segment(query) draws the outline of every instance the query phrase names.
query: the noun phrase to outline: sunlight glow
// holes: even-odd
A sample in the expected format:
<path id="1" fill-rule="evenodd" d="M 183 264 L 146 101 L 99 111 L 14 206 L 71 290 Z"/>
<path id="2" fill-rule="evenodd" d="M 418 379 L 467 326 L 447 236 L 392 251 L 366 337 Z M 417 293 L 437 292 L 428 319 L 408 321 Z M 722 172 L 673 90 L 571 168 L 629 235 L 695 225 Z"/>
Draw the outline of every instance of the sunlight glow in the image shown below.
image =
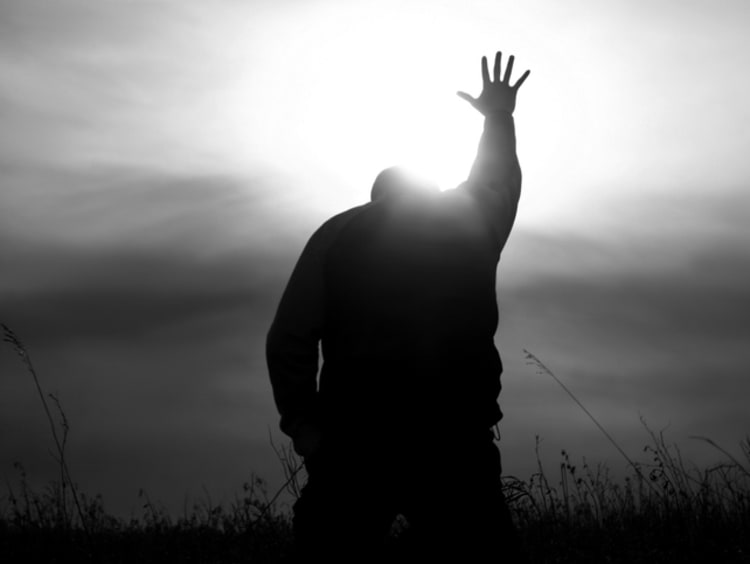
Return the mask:
<path id="1" fill-rule="evenodd" d="M 579 142 L 585 97 L 579 96 L 580 88 L 559 88 L 571 66 L 561 55 L 551 55 L 530 29 L 505 25 L 500 46 L 496 24 L 437 5 L 426 19 L 425 5 L 403 6 L 389 10 L 363 10 L 363 4 L 338 4 L 328 12 L 320 6 L 281 16 L 276 26 L 270 21 L 247 45 L 264 46 L 267 57 L 254 56 L 244 72 L 233 72 L 232 99 L 218 107 L 214 104 L 210 113 L 241 163 L 249 154 L 289 177 L 308 207 L 310 202 L 327 213 L 363 201 L 378 171 L 395 164 L 410 168 L 448 190 L 467 179 L 482 131 L 482 117 L 455 93 L 460 89 L 476 96 L 481 91 L 480 58 L 500 48 L 517 55 L 516 79 L 525 68 L 533 69 L 517 111 L 519 150 L 525 185 L 530 185 L 521 214 L 540 224 L 549 213 L 557 213 L 566 192 L 560 189 L 560 170 L 576 166 L 576 160 L 589 156 Z"/>
<path id="2" fill-rule="evenodd" d="M 481 119 L 466 103 L 455 96 L 455 86 L 443 76 L 426 54 L 405 43 L 390 41 L 384 45 L 373 37 L 362 37 L 362 29 L 346 33 L 327 44 L 319 45 L 314 57 L 317 76 L 307 84 L 307 107 L 310 111 L 305 117 L 305 128 L 300 133 L 309 154 L 315 161 L 337 169 L 344 177 L 355 177 L 364 170 L 375 172 L 388 166 L 397 165 L 407 166 L 434 180 L 443 188 L 452 187 L 466 178 L 476 148 L 477 128 L 481 126 Z M 394 34 L 406 42 L 412 39 L 410 33 Z M 333 30 L 323 30 L 321 34 L 331 37 Z M 371 35 L 378 25 L 365 28 Z M 321 66 L 320 61 L 330 61 L 329 65 Z"/>
<path id="3" fill-rule="evenodd" d="M 474 47 L 445 41 L 444 31 L 450 28 L 448 13 L 434 15 L 433 25 L 425 25 L 424 10 L 400 8 L 398 20 L 378 12 L 365 14 L 339 5 L 335 15 L 319 10 L 301 14 L 305 19 L 298 27 L 285 20 L 284 37 L 292 41 L 260 75 L 247 78 L 247 90 L 258 91 L 258 82 L 274 85 L 274 92 L 261 92 L 260 103 L 266 110 L 263 116 L 253 116 L 258 124 L 252 134 L 263 133 L 263 151 L 272 158 L 281 156 L 303 171 L 324 170 L 339 179 L 342 186 L 356 186 L 361 196 L 367 193 L 378 171 L 393 165 L 405 166 L 434 181 L 443 189 L 452 188 L 467 178 L 473 160 L 482 126 L 482 117 L 455 93 L 460 89 L 478 94 L 481 83 L 479 69 L 480 51 Z M 335 189 L 316 193 L 316 199 L 328 199 L 332 206 L 340 199 Z"/>

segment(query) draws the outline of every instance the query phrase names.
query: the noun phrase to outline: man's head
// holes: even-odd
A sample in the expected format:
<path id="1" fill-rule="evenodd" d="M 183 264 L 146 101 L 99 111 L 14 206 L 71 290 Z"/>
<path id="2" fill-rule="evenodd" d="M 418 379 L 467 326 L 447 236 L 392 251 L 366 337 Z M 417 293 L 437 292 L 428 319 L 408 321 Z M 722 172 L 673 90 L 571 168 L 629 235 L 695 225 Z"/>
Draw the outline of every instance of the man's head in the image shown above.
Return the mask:
<path id="1" fill-rule="evenodd" d="M 414 196 L 432 193 L 437 193 L 439 190 L 437 185 L 430 181 L 425 179 L 403 167 L 399 166 L 394 166 L 385 169 L 379 173 L 375 180 L 371 190 L 371 201 L 386 199 L 399 199 L 404 196 Z"/>

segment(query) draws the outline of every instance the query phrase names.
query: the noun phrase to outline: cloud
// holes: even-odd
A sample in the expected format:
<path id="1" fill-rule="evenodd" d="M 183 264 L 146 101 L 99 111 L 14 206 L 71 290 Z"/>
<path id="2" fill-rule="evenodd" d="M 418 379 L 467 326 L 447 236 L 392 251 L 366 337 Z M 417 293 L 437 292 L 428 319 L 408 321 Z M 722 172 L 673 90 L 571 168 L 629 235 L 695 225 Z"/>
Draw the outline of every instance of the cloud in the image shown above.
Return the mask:
<path id="1" fill-rule="evenodd" d="M 187 166 L 194 170 L 247 169 L 255 145 L 263 145 L 268 135 L 253 139 L 252 109 L 262 114 L 267 108 L 258 110 L 249 80 L 259 57 L 254 37 L 264 25 L 263 9 L 235 6 L 234 14 L 217 4 L 207 7 L 192 3 L 142 3 L 61 1 L 57 3 L 5 0 L 0 5 L 0 100 L 3 105 L 3 126 L 0 130 L 0 156 L 21 162 L 87 165 L 145 165 L 182 170 Z"/>
<path id="2" fill-rule="evenodd" d="M 70 268 L 75 274 L 70 273 L 60 286 L 27 293 L 17 291 L 5 296 L 1 305 L 8 323 L 12 323 L 25 333 L 37 339 L 56 337 L 62 339 L 83 337 L 116 339 L 136 336 L 215 311 L 253 308 L 264 298 L 264 285 L 269 283 L 262 275 L 255 277 L 253 263 L 259 259 L 250 253 L 227 256 L 217 261 L 194 262 L 165 255 L 112 252 L 102 253 L 57 254 L 53 259 L 63 268 Z M 39 259 L 44 260 L 44 254 L 40 253 Z M 38 273 L 43 278 L 50 274 Z"/>
<path id="3" fill-rule="evenodd" d="M 273 196 L 274 180 L 263 177 L 169 175 L 152 169 L 30 169 L 17 166 L 8 173 L 0 207 L 0 271 L 0 320 L 16 331 L 28 347 L 45 391 L 58 393 L 71 424 L 70 459 L 75 461 L 74 474 L 88 493 L 102 492 L 118 513 L 135 504 L 138 487 L 148 488 L 154 497 L 178 509 L 187 488 L 205 484 L 212 493 L 237 489 L 253 470 L 274 479 L 273 456 L 267 443 L 269 428 L 276 429 L 276 418 L 263 355 L 265 333 L 307 228 L 293 223 L 294 212 L 269 213 L 285 198 Z M 0 347 L 0 389 L 1 467 L 8 473 L 14 460 L 23 461 L 34 484 L 42 484 L 54 475 L 54 463 L 48 456 L 50 436 L 30 378 L 8 346 Z"/>
<path id="4" fill-rule="evenodd" d="M 264 339 L 276 304 L 308 228 L 293 223 L 294 213 L 269 213 L 285 198 L 274 196 L 274 179 L 251 177 L 171 175 L 148 169 L 29 169 L 17 167 L 9 174 L 0 209 L 0 271 L 0 321 L 12 327 L 29 347 L 47 390 L 59 390 L 79 440 L 100 452 L 105 446 L 147 435 L 182 444 L 188 438 L 218 433 L 266 441 L 266 428 L 274 422 L 270 388 L 265 378 Z M 39 448 L 31 437 L 45 437 L 45 429 L 36 427 L 35 399 L 21 365 L 6 348 L 0 356 L 3 379 L 3 426 L 18 428 L 20 440 L 7 447 Z"/>
<path id="5" fill-rule="evenodd" d="M 269 248 L 271 239 L 288 230 L 271 216 L 298 212 L 284 208 L 289 204 L 295 207 L 288 194 L 278 189 L 279 180 L 271 170 L 258 167 L 246 174 L 218 173 L 207 174 L 189 170 L 173 172 L 147 166 L 108 166 L 86 167 L 64 166 L 30 166 L 8 163 L 3 170 L 4 189 L 0 197 L 0 230 L 18 246 L 35 242 L 65 246 L 99 248 L 114 246 L 118 248 L 181 249 L 184 253 L 197 255 L 209 250 L 220 251 L 233 242 L 248 246 Z"/>
<path id="6" fill-rule="evenodd" d="M 745 312 L 750 310 L 750 253 L 745 242 L 746 225 L 719 222 L 732 203 L 693 208 L 702 221 L 719 226 L 707 229 L 713 237 L 696 237 L 687 229 L 682 244 L 673 248 L 657 237 L 645 245 L 644 233 L 632 232 L 628 238 L 604 237 L 601 241 L 575 234 L 548 235 L 517 230 L 511 241 L 514 251 L 500 267 L 500 324 L 498 341 L 506 367 L 501 402 L 507 415 L 505 427 L 522 442 L 538 433 L 564 448 L 574 448 L 580 435 L 571 421 L 580 420 L 583 433 L 598 433 L 589 420 L 553 380 L 524 363 L 523 348 L 537 355 L 633 454 L 647 440 L 637 418 L 642 414 L 656 430 L 670 424 L 670 438 L 683 444 L 692 435 L 708 435 L 724 445 L 734 446 L 750 428 L 744 399 L 750 392 L 744 369 L 750 364 L 750 327 Z M 716 454 L 690 442 L 687 459 L 699 463 L 716 459 Z M 542 259 L 542 265 L 520 260 L 529 254 Z M 595 448 L 609 449 L 606 444 L 594 447 L 592 442 L 583 454 L 590 455 Z M 705 232 L 706 223 L 698 224 L 698 231 Z"/>
<path id="7" fill-rule="evenodd" d="M 295 223 L 295 211 L 276 210 L 285 197 L 274 194 L 274 179 L 261 175 L 249 178 L 212 175 L 173 175 L 147 169 L 103 168 L 90 170 L 18 168 L 6 176 L 7 181 L 0 208 L 0 235 L 6 243 L 0 250 L 0 266 L 4 274 L 0 287 L 0 308 L 9 322 L 41 338 L 68 338 L 75 335 L 122 337 L 217 311 L 263 307 L 280 292 L 310 225 Z"/>

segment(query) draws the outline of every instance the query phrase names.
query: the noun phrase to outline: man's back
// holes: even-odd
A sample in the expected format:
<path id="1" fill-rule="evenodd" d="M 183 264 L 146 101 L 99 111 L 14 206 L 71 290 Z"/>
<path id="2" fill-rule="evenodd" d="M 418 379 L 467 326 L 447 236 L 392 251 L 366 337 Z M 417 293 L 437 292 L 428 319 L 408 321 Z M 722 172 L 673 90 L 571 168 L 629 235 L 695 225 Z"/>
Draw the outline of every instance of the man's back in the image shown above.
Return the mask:
<path id="1" fill-rule="evenodd" d="M 500 414 L 495 400 L 500 389 L 501 364 L 493 340 L 497 322 L 495 274 L 499 251 L 478 201 L 464 188 L 448 192 L 385 199 L 357 209 L 341 228 L 326 255 L 324 268 L 326 315 L 322 336 L 323 366 L 320 378 L 320 393 L 327 428 L 347 427 L 347 422 L 366 420 L 382 430 L 388 421 L 402 431 L 418 429 L 447 414 L 463 425 L 487 428 L 499 420 Z"/>
<path id="2" fill-rule="evenodd" d="M 371 193 L 373 201 L 332 218 L 313 235 L 303 251 L 286 288 L 267 339 L 267 358 L 274 395 L 281 417 L 281 429 L 293 438 L 303 456 L 317 448 L 322 431 L 332 432 L 360 415 L 372 416 L 379 404 L 407 423 L 428 422 L 437 415 L 444 416 L 453 404 L 457 422 L 490 426 L 501 417 L 496 403 L 501 365 L 492 340 L 498 319 L 495 298 L 495 267 L 513 225 L 521 189 L 521 172 L 517 157 L 513 114 L 517 90 L 528 71 L 511 87 L 512 56 L 501 79 L 499 52 L 491 79 L 486 57 L 482 61 L 483 90 L 478 98 L 458 93 L 484 115 L 484 128 L 468 181 L 453 191 L 432 194 L 410 191 L 417 186 L 388 168 L 377 177 Z M 322 345 L 324 366 L 319 378 L 319 345 Z M 327 420 L 327 430 L 319 428 Z"/>

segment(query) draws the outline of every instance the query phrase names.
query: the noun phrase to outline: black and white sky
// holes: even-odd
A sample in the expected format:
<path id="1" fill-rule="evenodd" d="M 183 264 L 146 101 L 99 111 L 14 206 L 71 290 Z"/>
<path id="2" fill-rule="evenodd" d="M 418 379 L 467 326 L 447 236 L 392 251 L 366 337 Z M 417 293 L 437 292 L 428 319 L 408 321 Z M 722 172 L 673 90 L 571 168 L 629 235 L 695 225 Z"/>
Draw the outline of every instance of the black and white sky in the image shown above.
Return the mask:
<path id="1" fill-rule="evenodd" d="M 376 172 L 391 164 L 408 164 L 451 188 L 469 172 L 482 121 L 454 92 L 479 92 L 481 55 L 516 54 L 516 69 L 533 71 L 520 92 L 515 121 L 524 180 L 521 210 L 498 269 L 500 324 L 496 340 L 506 365 L 501 398 L 505 472 L 524 477 L 535 469 L 535 435 L 546 460 L 556 462 L 560 449 L 622 469 L 625 462 L 557 384 L 525 363 L 524 348 L 543 359 L 634 458 L 649 440 L 640 418 L 674 442 L 697 464 L 709 464 L 722 455 L 691 436 L 709 436 L 732 452 L 750 431 L 750 96 L 750 4 L 741 0 L 524 2 L 351 0 L 173 2 L 0 0 L 0 318 L 26 342 L 45 390 L 58 394 L 70 423 L 69 463 L 83 490 L 104 495 L 105 506 L 124 515 L 138 507 L 139 488 L 174 510 L 209 491 L 216 501 L 230 500 L 253 471 L 278 487 L 282 472 L 269 443 L 269 433 L 282 443 L 263 356 L 265 333 L 292 267 L 308 236 L 329 216 L 366 200 Z M 0 471 L 12 483 L 17 477 L 12 462 L 21 461 L 36 484 L 56 477 L 49 431 L 32 380 L 10 347 L 0 348 Z"/>

